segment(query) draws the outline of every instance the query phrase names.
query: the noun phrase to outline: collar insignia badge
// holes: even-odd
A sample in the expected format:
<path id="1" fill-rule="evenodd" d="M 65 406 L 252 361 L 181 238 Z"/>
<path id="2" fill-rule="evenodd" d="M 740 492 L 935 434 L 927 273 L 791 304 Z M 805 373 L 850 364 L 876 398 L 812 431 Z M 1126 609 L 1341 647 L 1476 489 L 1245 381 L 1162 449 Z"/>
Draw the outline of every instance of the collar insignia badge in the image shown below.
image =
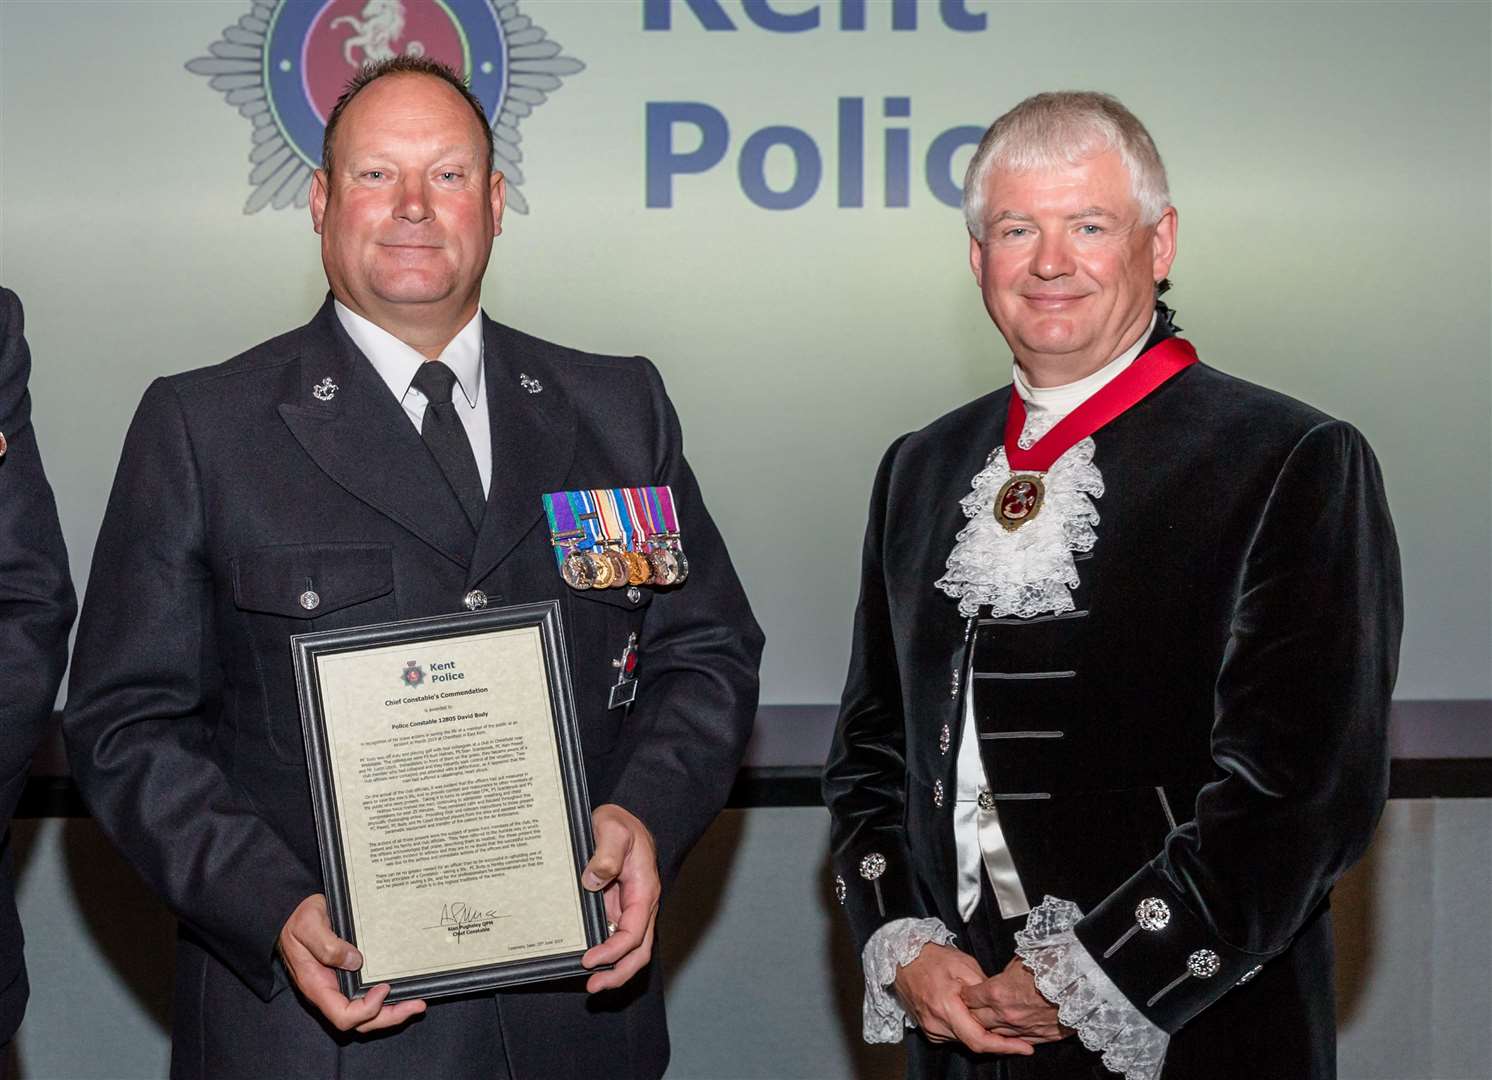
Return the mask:
<path id="1" fill-rule="evenodd" d="M 541 392 L 543 388 L 541 382 L 525 373 L 520 373 L 519 379 L 520 385 L 524 390 L 531 394 L 537 394 Z"/>
<path id="2" fill-rule="evenodd" d="M 330 377 L 326 377 L 312 389 L 313 395 L 320 401 L 326 402 L 331 401 L 340 388 Z"/>

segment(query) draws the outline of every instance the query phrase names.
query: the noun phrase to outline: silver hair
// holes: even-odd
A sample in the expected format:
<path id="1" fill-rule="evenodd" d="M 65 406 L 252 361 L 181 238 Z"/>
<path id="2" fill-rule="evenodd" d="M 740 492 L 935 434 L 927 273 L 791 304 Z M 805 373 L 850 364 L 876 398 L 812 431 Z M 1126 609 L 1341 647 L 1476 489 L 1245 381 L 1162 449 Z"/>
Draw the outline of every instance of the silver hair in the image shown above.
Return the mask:
<path id="1" fill-rule="evenodd" d="M 1017 172 L 1049 169 L 1077 163 L 1096 154 L 1117 149 L 1128 172 L 1133 195 L 1139 205 L 1142 225 L 1154 225 L 1171 204 L 1166 172 L 1154 142 L 1142 123 L 1112 95 L 1089 91 L 1044 92 L 1028 98 L 997 119 L 985 133 L 966 171 L 962 207 L 971 236 L 984 239 L 986 188 L 990 173 L 997 168 Z"/>

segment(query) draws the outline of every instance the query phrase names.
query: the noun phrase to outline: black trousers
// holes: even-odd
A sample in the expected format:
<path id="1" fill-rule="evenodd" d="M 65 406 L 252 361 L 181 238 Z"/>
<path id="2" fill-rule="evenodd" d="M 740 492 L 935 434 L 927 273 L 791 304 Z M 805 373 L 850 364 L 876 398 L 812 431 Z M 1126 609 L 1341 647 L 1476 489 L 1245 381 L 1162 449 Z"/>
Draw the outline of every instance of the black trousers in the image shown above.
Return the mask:
<path id="1" fill-rule="evenodd" d="M 1116 1080 L 1117 1075 L 1102 1066 L 1099 1055 L 1087 1050 L 1075 1036 L 1053 1043 L 1039 1045 L 1031 1057 L 976 1054 L 957 1043 L 932 1044 L 918 1031 L 908 1031 L 908 1075 L 911 1080 Z M 1014 956 L 1014 934 L 1025 926 L 1026 915 L 1003 921 L 988 882 L 982 874 L 982 899 L 956 945 L 973 955 L 988 976 L 1001 972 Z"/>

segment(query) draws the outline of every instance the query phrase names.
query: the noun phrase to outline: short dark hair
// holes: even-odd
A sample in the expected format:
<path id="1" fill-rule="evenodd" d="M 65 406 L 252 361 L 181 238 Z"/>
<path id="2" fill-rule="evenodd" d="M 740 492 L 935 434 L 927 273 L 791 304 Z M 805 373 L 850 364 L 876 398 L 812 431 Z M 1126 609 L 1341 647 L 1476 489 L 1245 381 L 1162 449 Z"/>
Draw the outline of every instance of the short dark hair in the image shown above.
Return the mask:
<path id="1" fill-rule="evenodd" d="M 322 168 L 328 173 L 332 171 L 334 137 L 342 115 L 348 105 L 366 87 L 380 78 L 395 75 L 421 75 L 436 78 L 452 87 L 468 104 L 485 136 L 488 172 L 492 170 L 495 154 L 494 136 L 483 107 L 466 83 L 450 66 L 429 56 L 400 55 L 383 60 L 365 64 L 347 84 L 328 117 L 325 127 L 322 151 Z"/>

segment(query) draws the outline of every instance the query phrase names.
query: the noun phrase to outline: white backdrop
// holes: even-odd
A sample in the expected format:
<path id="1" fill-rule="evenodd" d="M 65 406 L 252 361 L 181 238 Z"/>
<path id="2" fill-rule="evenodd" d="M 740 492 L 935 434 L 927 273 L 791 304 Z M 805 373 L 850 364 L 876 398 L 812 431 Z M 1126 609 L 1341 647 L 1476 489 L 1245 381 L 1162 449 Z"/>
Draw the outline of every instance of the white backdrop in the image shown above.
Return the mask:
<path id="1" fill-rule="evenodd" d="M 986 122 L 1029 92 L 1085 86 L 1115 92 L 1149 124 L 1169 167 L 1182 230 L 1172 301 L 1206 361 L 1293 394 L 1359 424 L 1382 457 L 1405 557 L 1409 616 L 1400 697 L 1491 698 L 1492 348 L 1489 344 L 1489 6 L 1484 3 L 1032 4 L 833 0 L 522 0 L 520 8 L 585 65 L 521 123 L 528 216 L 510 215 L 484 285 L 488 312 L 523 329 L 586 349 L 651 355 L 663 370 L 684 422 L 689 452 L 768 634 L 764 702 L 831 702 L 842 681 L 870 473 L 890 439 L 1007 380 L 1009 356 L 985 316 L 968 274 L 962 219 L 929 191 L 923 158 L 937 134 Z M 152 376 L 216 362 L 309 317 L 324 292 L 316 248 L 304 210 L 245 213 L 250 125 L 186 66 L 250 9 L 250 2 L 0 2 L 0 276 L 27 304 L 37 421 L 81 584 L 125 425 Z M 671 207 L 647 206 L 649 104 L 706 105 L 729 133 L 718 165 L 673 179 Z M 766 210 L 747 197 L 738 164 L 755 131 L 795 126 L 822 162 L 822 183 L 799 209 Z M 863 100 L 863 207 L 840 206 L 840 98 Z M 907 207 L 888 207 L 883 177 L 887 129 L 908 148 Z M 698 147 L 701 131 L 684 123 L 656 137 L 652 166 Z M 780 192 L 801 180 L 784 145 L 766 151 L 761 181 Z M 752 22 L 813 18 L 817 28 L 781 33 Z M 885 98 L 905 98 L 904 117 L 886 118 Z"/>

